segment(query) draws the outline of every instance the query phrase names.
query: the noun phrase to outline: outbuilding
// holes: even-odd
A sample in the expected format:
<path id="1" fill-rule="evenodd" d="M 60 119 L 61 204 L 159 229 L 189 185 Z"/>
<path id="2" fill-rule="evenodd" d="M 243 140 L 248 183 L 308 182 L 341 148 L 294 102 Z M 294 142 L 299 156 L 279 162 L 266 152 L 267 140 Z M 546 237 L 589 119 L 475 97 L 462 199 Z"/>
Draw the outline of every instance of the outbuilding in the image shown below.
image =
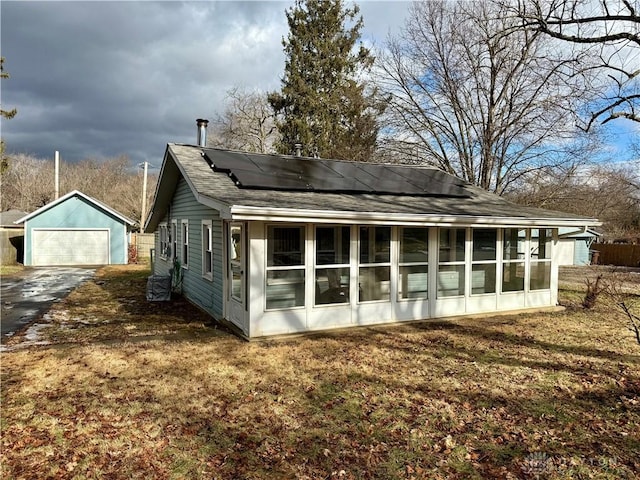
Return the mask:
<path id="1" fill-rule="evenodd" d="M 516 205 L 439 170 L 424 167 L 360 163 L 279 155 L 260 155 L 190 145 L 168 144 L 146 230 L 155 234 L 154 274 L 172 276 L 174 289 L 216 318 L 230 322 L 246 338 L 357 326 L 553 307 L 557 305 L 559 228 L 585 228 L 599 223 L 594 219 Z"/>
<path id="2" fill-rule="evenodd" d="M 24 266 L 70 266 L 120 264 L 128 264 L 128 232 L 134 221 L 99 201 L 79 191 L 75 190 L 53 201 L 15 222 L 24 223 L 25 241 Z"/>

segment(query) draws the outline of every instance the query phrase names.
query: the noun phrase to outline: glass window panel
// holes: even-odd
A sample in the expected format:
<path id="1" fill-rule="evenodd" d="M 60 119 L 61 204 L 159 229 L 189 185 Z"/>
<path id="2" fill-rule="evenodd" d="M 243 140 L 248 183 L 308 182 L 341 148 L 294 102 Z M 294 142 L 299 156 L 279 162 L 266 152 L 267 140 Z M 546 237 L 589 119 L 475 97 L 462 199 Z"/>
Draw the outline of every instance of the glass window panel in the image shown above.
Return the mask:
<path id="1" fill-rule="evenodd" d="M 464 265 L 440 265 L 438 272 L 438 287 L 437 296 L 442 297 L 457 296 L 464 295 L 465 279 L 465 269 Z"/>
<path id="2" fill-rule="evenodd" d="M 428 238 L 429 228 L 400 228 L 400 263 L 424 263 L 428 262 Z"/>
<path id="3" fill-rule="evenodd" d="M 531 229 L 531 257 L 534 259 L 551 259 L 552 229 Z"/>
<path id="4" fill-rule="evenodd" d="M 531 262 L 530 285 L 530 290 L 545 290 L 550 288 L 551 266 L 551 262 Z"/>
<path id="5" fill-rule="evenodd" d="M 419 298 L 423 299 L 427 298 L 428 286 L 428 265 L 420 265 L 404 266 L 400 267 L 400 289 L 400 298 L 404 299 Z"/>
<path id="6" fill-rule="evenodd" d="M 524 262 L 511 262 L 509 263 L 504 263 L 503 266 L 502 292 L 519 291 L 524 290 Z"/>
<path id="7" fill-rule="evenodd" d="M 267 230 L 267 241 L 268 245 L 267 266 L 285 266 L 304 265 L 304 227 L 289 227 L 269 226 Z"/>
<path id="8" fill-rule="evenodd" d="M 473 261 L 494 260 L 496 259 L 497 229 L 472 229 L 473 241 Z"/>
<path id="9" fill-rule="evenodd" d="M 360 267 L 359 272 L 359 301 L 362 302 L 380 300 L 390 300 L 390 267 Z"/>
<path id="10" fill-rule="evenodd" d="M 316 227 L 316 265 L 343 264 L 348 264 L 350 261 L 350 227 L 346 226 L 342 227 Z"/>
<path id="11" fill-rule="evenodd" d="M 504 260 L 513 260 L 524 259 L 525 248 L 526 230 L 522 229 L 504 229 L 503 246 L 503 250 Z"/>
<path id="12" fill-rule="evenodd" d="M 315 304 L 318 305 L 324 304 L 345 303 L 349 301 L 350 267 L 342 267 L 340 268 L 328 268 L 316 270 L 315 289 Z"/>
<path id="13" fill-rule="evenodd" d="M 242 226 L 230 226 L 230 260 L 240 263 L 243 250 L 242 245 Z"/>
<path id="14" fill-rule="evenodd" d="M 465 229 L 453 228 L 442 228 L 439 232 L 439 262 L 450 262 L 465 261 Z"/>
<path id="15" fill-rule="evenodd" d="M 266 298 L 266 305 L 267 309 L 274 309 L 304 306 L 305 302 L 305 271 L 302 269 L 294 270 L 277 270 L 267 271 Z"/>
<path id="16" fill-rule="evenodd" d="M 360 264 L 381 263 L 388 263 L 390 260 L 390 249 L 391 227 L 378 227 L 362 226 L 360 229 Z"/>
<path id="17" fill-rule="evenodd" d="M 494 262 L 493 264 L 476 264 L 472 266 L 471 287 L 471 294 L 480 294 L 495 293 L 496 289 L 496 266 Z"/>
<path id="18" fill-rule="evenodd" d="M 239 300 L 242 300 L 242 275 L 240 270 L 233 268 L 232 271 L 232 297 Z"/>
<path id="19" fill-rule="evenodd" d="M 182 259 L 181 257 L 182 264 L 185 268 L 188 264 L 189 258 L 189 249 L 188 224 L 189 223 L 185 222 L 181 224 L 182 226 Z"/>

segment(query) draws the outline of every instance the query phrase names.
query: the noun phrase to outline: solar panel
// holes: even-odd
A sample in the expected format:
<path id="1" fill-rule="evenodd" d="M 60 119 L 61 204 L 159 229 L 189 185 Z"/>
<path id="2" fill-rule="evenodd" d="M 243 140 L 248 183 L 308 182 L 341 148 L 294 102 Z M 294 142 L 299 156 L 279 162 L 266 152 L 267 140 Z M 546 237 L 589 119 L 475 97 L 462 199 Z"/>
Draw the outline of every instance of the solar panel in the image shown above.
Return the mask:
<path id="1" fill-rule="evenodd" d="M 304 158 L 285 156 L 253 154 L 212 149 L 204 149 L 205 157 L 213 170 L 227 173 L 239 188 L 327 192 L 362 193 L 429 196 L 468 197 L 464 183 L 455 177 L 434 169 L 405 166 Z"/>

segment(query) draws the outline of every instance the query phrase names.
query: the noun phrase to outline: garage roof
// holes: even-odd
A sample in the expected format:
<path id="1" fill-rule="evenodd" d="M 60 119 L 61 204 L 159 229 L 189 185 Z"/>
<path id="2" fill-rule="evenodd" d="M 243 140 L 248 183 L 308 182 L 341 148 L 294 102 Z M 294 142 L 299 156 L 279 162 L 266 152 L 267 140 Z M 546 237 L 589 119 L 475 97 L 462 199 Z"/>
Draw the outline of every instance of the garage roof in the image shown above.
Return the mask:
<path id="1" fill-rule="evenodd" d="M 49 203 L 29 214 L 13 222 L 17 224 L 23 223 L 32 218 L 48 210 L 74 196 L 80 196 L 88 202 L 105 211 L 117 218 L 130 225 L 135 224 L 135 221 L 125 216 L 103 203 L 77 190 L 75 190 Z"/>

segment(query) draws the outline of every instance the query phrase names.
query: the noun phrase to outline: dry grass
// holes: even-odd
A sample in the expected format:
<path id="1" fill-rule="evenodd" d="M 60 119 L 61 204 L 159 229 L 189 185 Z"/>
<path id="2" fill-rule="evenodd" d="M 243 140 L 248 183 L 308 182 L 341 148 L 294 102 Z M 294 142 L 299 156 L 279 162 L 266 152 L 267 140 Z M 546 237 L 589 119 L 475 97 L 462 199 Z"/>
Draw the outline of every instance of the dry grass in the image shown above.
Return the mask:
<path id="1" fill-rule="evenodd" d="M 321 478 L 599 478 L 608 479 L 631 478 L 640 470 L 640 348 L 625 329 L 622 315 L 605 304 L 590 312 L 574 307 L 561 312 L 375 328 L 252 343 L 243 342 L 208 323 L 208 318 L 183 301 L 163 305 L 144 302 L 145 270 L 131 267 L 103 269 L 96 281 L 88 282 L 50 312 L 53 326 L 47 332 L 54 345 L 2 353 L 2 463 L 0 475 L 3 479 L 38 478 L 192 478 L 196 479 Z M 562 292 L 563 299 L 581 295 L 569 289 Z"/>
<path id="2" fill-rule="evenodd" d="M 1 277 L 6 277 L 15 276 L 21 274 L 25 268 L 21 265 L 2 265 L 4 264 L 0 265 L 0 280 L 1 282 Z"/>

